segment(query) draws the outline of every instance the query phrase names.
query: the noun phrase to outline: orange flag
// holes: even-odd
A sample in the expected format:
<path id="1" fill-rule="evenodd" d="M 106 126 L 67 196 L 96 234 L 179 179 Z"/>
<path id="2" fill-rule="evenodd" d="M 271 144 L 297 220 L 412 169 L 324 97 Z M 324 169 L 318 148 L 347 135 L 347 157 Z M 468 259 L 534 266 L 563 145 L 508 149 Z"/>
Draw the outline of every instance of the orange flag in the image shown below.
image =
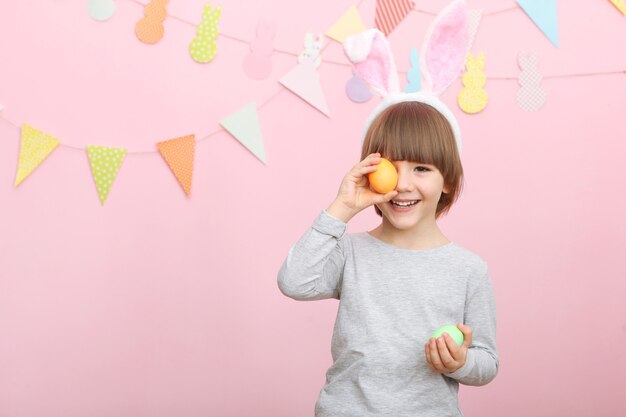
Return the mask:
<path id="1" fill-rule="evenodd" d="M 191 192 L 192 178 L 195 148 L 195 134 L 190 135 L 161 142 L 157 143 L 158 149 L 172 171 L 188 197 Z"/>

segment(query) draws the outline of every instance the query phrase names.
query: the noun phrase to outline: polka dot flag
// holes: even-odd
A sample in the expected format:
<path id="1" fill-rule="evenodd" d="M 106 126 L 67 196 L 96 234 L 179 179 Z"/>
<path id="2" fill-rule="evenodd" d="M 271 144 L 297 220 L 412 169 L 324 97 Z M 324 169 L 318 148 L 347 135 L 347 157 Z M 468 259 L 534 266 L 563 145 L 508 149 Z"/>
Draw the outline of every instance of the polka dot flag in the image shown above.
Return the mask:
<path id="1" fill-rule="evenodd" d="M 161 142 L 157 143 L 157 148 L 171 169 L 187 196 L 189 196 L 191 192 L 195 147 L 195 135 L 190 135 Z"/>
<path id="2" fill-rule="evenodd" d="M 120 148 L 112 148 L 101 146 L 88 145 L 87 148 L 88 157 L 91 165 L 92 174 L 95 181 L 98 194 L 102 205 L 104 205 L 109 193 L 111 187 L 126 153 L 126 149 Z"/>
<path id="3" fill-rule="evenodd" d="M 59 144 L 59 140 L 52 136 L 34 128 L 29 125 L 24 123 L 22 127 L 22 132 L 20 153 L 17 173 L 15 182 L 15 186 L 17 186 L 38 167 L 51 152 L 56 149 Z"/>

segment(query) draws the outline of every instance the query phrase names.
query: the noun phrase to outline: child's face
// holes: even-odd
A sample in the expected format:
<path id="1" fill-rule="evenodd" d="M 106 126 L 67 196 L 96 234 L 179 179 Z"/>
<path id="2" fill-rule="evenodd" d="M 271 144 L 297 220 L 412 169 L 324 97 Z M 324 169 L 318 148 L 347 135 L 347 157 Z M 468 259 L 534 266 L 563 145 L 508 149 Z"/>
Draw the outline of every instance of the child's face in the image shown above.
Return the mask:
<path id="1" fill-rule="evenodd" d="M 435 220 L 436 208 L 442 193 L 449 191 L 444 185 L 444 179 L 441 173 L 435 166 L 421 163 L 406 161 L 392 161 L 398 172 L 397 196 L 389 202 L 377 205 L 383 215 L 395 228 L 403 230 L 410 229 L 420 224 L 424 224 Z"/>

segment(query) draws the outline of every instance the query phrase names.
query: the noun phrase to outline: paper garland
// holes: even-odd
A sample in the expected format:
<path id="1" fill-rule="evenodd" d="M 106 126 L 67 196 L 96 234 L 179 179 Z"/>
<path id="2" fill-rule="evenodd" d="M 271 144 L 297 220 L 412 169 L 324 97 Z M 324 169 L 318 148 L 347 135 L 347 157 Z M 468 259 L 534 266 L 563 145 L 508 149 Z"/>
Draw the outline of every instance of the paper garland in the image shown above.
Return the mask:
<path id="1" fill-rule="evenodd" d="M 279 80 L 280 83 L 327 116 L 330 116 L 325 97 L 323 93 L 319 77 L 316 71 L 314 62 L 308 61 L 304 61 L 296 66 Z"/>
<path id="2" fill-rule="evenodd" d="M 362 80 L 353 68 L 352 70 L 352 78 L 347 81 L 345 91 L 350 100 L 357 103 L 361 103 L 369 101 L 373 96 L 373 95 L 368 86 L 363 79 Z"/>
<path id="3" fill-rule="evenodd" d="M 201 22 L 197 27 L 196 36 L 191 42 L 189 46 L 189 51 L 192 57 L 196 62 L 203 63 L 211 62 L 217 54 L 217 45 L 215 41 L 219 34 L 219 28 L 218 23 L 221 16 L 221 7 L 212 8 L 208 2 L 203 9 L 203 18 Z"/>
<path id="4" fill-rule="evenodd" d="M 407 93 L 418 92 L 421 88 L 421 72 L 419 64 L 419 57 L 418 52 L 416 48 L 412 48 L 410 54 L 410 59 L 411 65 L 406 75 L 408 83 L 405 87 L 403 91 Z"/>
<path id="5" fill-rule="evenodd" d="M 344 39 L 349 36 L 366 30 L 366 27 L 356 7 L 353 4 L 325 33 L 325 35 L 338 42 L 343 43 Z"/>
<path id="6" fill-rule="evenodd" d="M 55 150 L 60 143 L 58 139 L 41 131 L 34 128 L 27 124 L 22 124 L 22 131 L 20 153 L 16 177 L 15 186 L 17 186 L 36 169 L 51 152 Z"/>
<path id="7" fill-rule="evenodd" d="M 260 80 L 268 77 L 272 70 L 272 64 L 271 57 L 273 50 L 273 40 L 276 30 L 275 25 L 263 22 L 259 22 L 257 26 L 256 33 L 257 38 L 250 44 L 251 53 L 244 59 L 243 66 L 244 70 L 249 77 L 256 80 Z"/>
<path id="8" fill-rule="evenodd" d="M 116 3 L 112 0 L 89 0 L 87 8 L 88 8 L 88 12 L 93 19 L 100 21 L 105 21 L 111 18 L 114 13 L 116 8 Z"/>
<path id="9" fill-rule="evenodd" d="M 261 161 L 265 164 L 267 162 L 259 122 L 258 114 L 256 108 L 256 103 L 251 103 L 240 110 L 221 120 L 220 124 L 251 152 Z"/>
<path id="10" fill-rule="evenodd" d="M 413 8 L 415 4 L 410 0 L 377 0 L 376 4 L 375 21 L 375 26 L 384 33 L 385 36 L 388 36 Z"/>
<path id="11" fill-rule="evenodd" d="M 91 167 L 93 176 L 101 204 L 104 205 L 122 162 L 126 153 L 126 149 L 122 148 L 114 148 L 102 146 L 87 145 L 87 152 Z"/>
<path id="12" fill-rule="evenodd" d="M 610 1 L 622 14 L 626 15 L 626 1 L 624 0 L 610 0 Z"/>
<path id="13" fill-rule="evenodd" d="M 541 84 L 542 77 L 538 71 L 537 67 L 538 61 L 536 52 L 527 53 L 520 52 L 518 56 L 518 63 L 521 69 L 519 77 L 519 83 L 522 87 L 517 94 L 517 101 L 520 107 L 528 112 L 537 111 L 545 104 L 547 93 L 542 89 Z"/>
<path id="14" fill-rule="evenodd" d="M 517 0 L 517 2 L 520 6 L 548 38 L 554 45 L 558 47 L 558 25 L 556 0 Z"/>
<path id="15" fill-rule="evenodd" d="M 60 143 L 59 139 L 34 128 L 24 122 L 22 127 L 21 144 L 15 183 L 16 188 L 27 177 L 57 148 Z M 195 134 L 180 137 L 156 143 L 158 150 L 188 197 L 191 193 L 195 153 Z M 88 145 L 86 149 L 98 195 L 102 205 L 104 205 L 127 151 L 123 148 L 112 148 L 104 146 Z M 255 102 L 251 104 L 225 118 L 220 122 L 222 126 L 257 157 L 263 164 L 267 161 Z"/>
<path id="16" fill-rule="evenodd" d="M 486 92 L 483 88 L 487 80 L 483 72 L 485 64 L 484 53 L 480 53 L 476 59 L 470 51 L 467 58 L 466 63 L 467 70 L 462 79 L 464 87 L 460 92 L 458 96 L 458 103 L 463 111 L 471 114 L 480 112 L 486 107 L 488 100 L 488 96 Z"/>
<path id="17" fill-rule="evenodd" d="M 474 9 L 468 11 L 470 22 L 470 39 L 469 50 L 471 50 L 477 34 L 480 23 L 482 19 L 482 11 Z"/>
<path id="18" fill-rule="evenodd" d="M 198 36 L 192 42 L 189 47 L 193 59 L 202 63 L 210 62 L 215 56 L 217 49 L 215 41 L 219 33 L 218 22 L 221 15 L 221 7 L 212 9 L 207 2 L 204 9 L 202 22 L 196 26 Z M 553 43 L 558 47 L 558 28 L 556 0 L 517 0 L 518 4 Z M 375 24 L 387 37 L 412 10 L 423 13 L 434 14 L 413 8 L 415 3 L 410 0 L 376 0 Z M 153 0 L 144 7 L 145 18 L 136 25 L 137 36 L 147 43 L 154 43 L 161 39 L 163 32 L 162 22 L 168 16 L 165 7 L 166 0 Z M 341 43 L 345 37 L 365 29 L 365 25 L 356 7 L 352 5 L 328 30 L 326 35 Z M 89 8 L 92 4 L 101 6 L 102 10 L 90 11 L 91 16 L 99 19 L 98 13 L 109 13 L 106 8 L 114 7 L 112 0 L 89 0 Z M 471 45 L 475 37 L 478 24 L 482 16 L 482 11 L 470 10 L 471 28 Z M 625 0 L 610 0 L 622 12 L 626 10 Z M 147 26 L 143 29 L 148 34 L 141 35 L 140 27 Z M 246 67 L 246 73 L 254 74 L 250 67 Z M 243 42 L 248 41 L 229 36 L 229 37 Z M 502 11 L 515 10 L 511 8 Z M 489 14 L 495 14 L 500 12 L 493 12 Z"/>
<path id="19" fill-rule="evenodd" d="M 194 160 L 195 154 L 195 136 L 194 134 L 157 143 L 157 147 L 159 151 L 182 187 L 188 197 L 191 193 Z"/>
<path id="20" fill-rule="evenodd" d="M 307 32 L 304 39 L 304 48 L 302 52 L 298 55 L 298 62 L 301 63 L 305 61 L 310 61 L 314 63 L 315 67 L 319 67 L 321 63 L 321 57 L 320 53 L 323 43 L 324 37 L 321 33 L 316 36 L 313 35 L 313 33 Z"/>
<path id="21" fill-rule="evenodd" d="M 138 21 L 135 28 L 135 32 L 138 39 L 147 44 L 154 44 L 161 40 L 164 34 L 164 27 L 163 22 L 167 16 L 166 5 L 168 0 L 151 0 L 148 4 L 144 6 L 144 18 Z"/>
<path id="22" fill-rule="evenodd" d="M 303 61 L 282 77 L 279 82 L 329 117 L 328 109 L 315 67 L 320 61 L 321 35 L 316 42 L 307 41 Z M 22 137 L 15 186 L 20 185 L 60 144 L 58 139 L 24 123 L 22 127 Z M 157 148 L 187 195 L 191 194 L 191 189 L 195 148 L 195 134 L 157 143 Z M 87 151 L 100 202 L 104 204 L 126 153 L 126 149 L 89 145 Z M 265 164 L 266 160 L 256 107 L 253 103 L 221 121 L 221 125 Z M 527 54 L 521 53 L 518 58 L 521 71 L 519 77 L 520 90 L 517 95 L 518 104 L 526 111 L 536 111 L 545 104 L 546 93 L 540 86 L 542 78 L 537 69 L 537 57 L 535 53 Z M 464 87 L 458 95 L 459 104 L 465 112 L 476 113 L 484 109 L 488 101 L 488 95 L 483 88 L 486 82 L 484 74 L 484 53 L 475 58 L 470 53 L 467 64 L 468 70 L 463 78 Z M 190 51 L 195 58 L 214 59 L 216 50 L 214 41 L 218 34 L 217 23 L 221 14 L 221 8 L 212 9 L 207 3 L 203 21 L 198 27 L 198 35 L 190 46 Z M 516 0 L 520 6 L 555 45 L 559 46 L 556 13 L 556 0 Z M 167 15 L 165 8 L 166 0 L 154 0 L 144 7 L 145 16 L 136 26 L 137 36 L 147 35 L 141 41 L 157 42 L 163 36 L 162 23 Z M 404 0 L 401 4 L 404 10 L 398 15 L 398 3 L 392 5 L 390 0 L 379 0 L 377 4 L 377 18 L 388 34 L 403 19 L 413 6 L 412 2 Z M 362 28 L 364 23 L 353 5 L 327 32 L 327 36 L 339 41 Z M 105 20 L 111 17 L 116 9 L 113 0 L 88 0 L 88 12 L 95 20 Z M 265 61 L 264 75 L 268 73 L 267 66 L 271 69 L 270 57 L 273 47 L 267 40 L 275 34 L 274 26 L 262 36 L 258 34 L 260 48 L 251 48 L 253 53 L 263 51 L 261 56 Z M 482 11 L 470 10 L 472 43 L 482 16 Z M 365 85 L 356 77 L 348 82 L 347 91 L 357 92 Z M 621 13 L 626 13 L 626 2 L 622 0 L 610 0 Z M 351 99 L 358 102 L 366 101 L 372 95 L 361 92 Z M 417 49 L 411 51 L 412 67 L 418 67 Z M 418 78 L 410 69 L 407 74 L 411 85 Z M 393 8 L 396 15 L 392 18 L 386 6 Z M 156 29 L 145 22 L 156 23 Z M 213 41 L 207 49 L 207 39 Z M 255 71 L 245 71 L 250 75 Z"/>

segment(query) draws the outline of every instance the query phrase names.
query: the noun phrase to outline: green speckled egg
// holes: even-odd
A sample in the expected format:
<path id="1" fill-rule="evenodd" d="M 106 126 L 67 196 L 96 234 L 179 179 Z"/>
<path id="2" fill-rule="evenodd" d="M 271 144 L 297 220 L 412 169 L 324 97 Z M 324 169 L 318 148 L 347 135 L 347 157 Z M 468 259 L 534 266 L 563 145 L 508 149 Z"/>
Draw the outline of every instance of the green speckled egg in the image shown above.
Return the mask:
<path id="1" fill-rule="evenodd" d="M 436 330 L 431 336 L 431 338 L 436 338 L 440 337 L 444 333 L 448 333 L 457 344 L 457 345 L 461 346 L 464 340 L 463 333 L 453 324 L 449 324 L 441 327 Z"/>

